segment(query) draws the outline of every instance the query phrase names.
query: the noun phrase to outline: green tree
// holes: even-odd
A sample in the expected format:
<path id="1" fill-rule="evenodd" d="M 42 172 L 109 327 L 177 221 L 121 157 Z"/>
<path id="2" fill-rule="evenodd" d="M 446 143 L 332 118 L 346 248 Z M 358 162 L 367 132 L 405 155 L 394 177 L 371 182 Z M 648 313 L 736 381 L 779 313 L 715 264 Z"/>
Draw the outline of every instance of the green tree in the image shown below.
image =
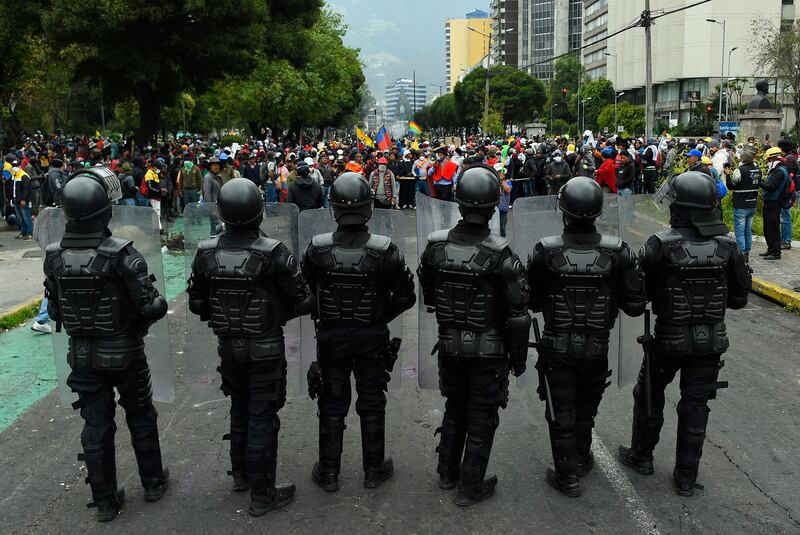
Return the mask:
<path id="1" fill-rule="evenodd" d="M 581 101 L 589 99 L 582 107 L 583 122 L 586 128 L 596 131 L 598 124 L 598 119 L 601 112 L 607 105 L 612 104 L 613 106 L 615 92 L 612 84 L 608 79 L 601 78 L 589 81 L 582 85 L 580 91 L 580 97 Z M 578 97 L 578 95 L 574 93 L 570 99 L 570 106 L 576 109 Z"/>
<path id="2" fill-rule="evenodd" d="M 467 74 L 464 79 L 456 83 L 453 92 L 459 115 L 463 121 L 464 125 L 470 128 L 477 127 L 482 118 L 484 109 L 485 97 L 485 85 L 487 70 L 482 67 L 478 67 Z"/>
<path id="3" fill-rule="evenodd" d="M 500 136 L 504 134 L 505 130 L 503 123 L 503 113 L 490 107 L 488 115 L 484 115 L 481 120 L 480 125 L 481 129 L 487 134 L 491 136 Z"/>
<path id="4" fill-rule="evenodd" d="M 132 98 L 138 103 L 140 118 L 136 138 L 138 144 L 145 144 L 158 130 L 163 107 L 175 105 L 180 94 L 188 90 L 199 93 L 227 74 L 245 74 L 253 69 L 256 50 L 302 62 L 304 50 L 296 50 L 303 42 L 304 28 L 309 28 L 319 16 L 320 0 L 217 0 L 213 2 L 198 0 L 119 0 L 112 2 L 91 2 L 87 0 L 52 0 L 49 9 L 43 11 L 44 31 L 49 44 L 57 49 L 72 46 L 81 47 L 85 57 L 75 66 L 76 77 L 96 80 L 101 83 L 106 102 L 113 103 Z M 229 24 L 221 14 L 236 13 L 235 24 Z M 290 27 L 292 32 L 275 31 Z"/>
<path id="5" fill-rule="evenodd" d="M 541 113 L 546 97 L 545 89 L 542 82 L 526 73 L 509 66 L 501 65 L 490 69 L 490 100 L 491 106 L 502 112 L 504 124 L 514 123 L 521 124 L 531 121 L 534 112 Z"/>
<path id="6" fill-rule="evenodd" d="M 552 106 L 556 105 L 553 109 L 554 118 L 559 118 L 571 123 L 576 122 L 577 110 L 573 96 L 577 90 L 580 78 L 584 77 L 584 71 L 577 57 L 571 55 L 562 57 L 556 60 L 554 66 L 554 75 L 549 84 L 548 99 L 544 106 L 548 114 Z M 562 89 L 567 89 L 566 97 Z M 572 98 L 572 105 L 569 104 Z"/>
<path id="7" fill-rule="evenodd" d="M 645 112 L 644 107 L 635 105 L 628 102 L 619 102 L 617 108 L 618 124 L 624 128 L 625 132 L 631 135 L 637 135 L 643 132 L 645 128 Z M 613 132 L 615 125 L 615 120 L 614 105 L 610 104 L 605 106 L 599 114 L 598 121 L 599 130 L 607 127 Z"/>

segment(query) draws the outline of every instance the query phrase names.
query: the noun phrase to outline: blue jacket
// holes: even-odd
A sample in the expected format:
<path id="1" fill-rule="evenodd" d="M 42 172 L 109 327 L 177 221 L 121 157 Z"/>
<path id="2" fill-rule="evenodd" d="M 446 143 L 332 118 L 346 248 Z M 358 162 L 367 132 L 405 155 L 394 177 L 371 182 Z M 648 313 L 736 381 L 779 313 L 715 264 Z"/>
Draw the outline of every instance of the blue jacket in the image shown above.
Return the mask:
<path id="1" fill-rule="evenodd" d="M 764 190 L 762 197 L 762 201 L 779 201 L 781 194 L 788 188 L 789 175 L 785 165 L 780 164 L 769 171 L 766 180 L 763 180 L 758 186 Z"/>

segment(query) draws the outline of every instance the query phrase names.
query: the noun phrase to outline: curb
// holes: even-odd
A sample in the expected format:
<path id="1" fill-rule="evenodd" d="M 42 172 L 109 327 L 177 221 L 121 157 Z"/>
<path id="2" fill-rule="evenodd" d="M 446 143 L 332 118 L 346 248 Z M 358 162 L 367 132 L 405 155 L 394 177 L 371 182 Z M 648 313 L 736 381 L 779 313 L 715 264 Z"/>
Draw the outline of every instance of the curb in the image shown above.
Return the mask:
<path id="1" fill-rule="evenodd" d="M 787 308 L 796 310 L 800 310 L 800 293 L 791 290 L 757 277 L 752 277 L 752 291 L 757 294 L 780 304 Z"/>
<path id="2" fill-rule="evenodd" d="M 19 313 L 23 310 L 29 307 L 34 306 L 39 307 L 44 296 L 40 294 L 40 295 L 32 298 L 27 301 L 22 303 L 7 311 L 1 314 L 0 315 L 0 323 L 6 319 Z"/>

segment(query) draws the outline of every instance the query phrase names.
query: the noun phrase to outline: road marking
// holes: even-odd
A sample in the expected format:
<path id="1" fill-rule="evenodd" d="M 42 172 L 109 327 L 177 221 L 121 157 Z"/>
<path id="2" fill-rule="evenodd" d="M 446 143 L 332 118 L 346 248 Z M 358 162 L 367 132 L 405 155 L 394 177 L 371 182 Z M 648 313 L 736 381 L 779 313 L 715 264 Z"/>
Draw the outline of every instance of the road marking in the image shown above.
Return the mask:
<path id="1" fill-rule="evenodd" d="M 626 476 L 620 469 L 616 461 L 597 434 L 593 430 L 593 439 L 592 450 L 596 461 L 616 492 L 622 499 L 624 506 L 640 529 L 641 533 L 649 535 L 660 535 L 656 519 L 646 508 L 642 500 Z"/>

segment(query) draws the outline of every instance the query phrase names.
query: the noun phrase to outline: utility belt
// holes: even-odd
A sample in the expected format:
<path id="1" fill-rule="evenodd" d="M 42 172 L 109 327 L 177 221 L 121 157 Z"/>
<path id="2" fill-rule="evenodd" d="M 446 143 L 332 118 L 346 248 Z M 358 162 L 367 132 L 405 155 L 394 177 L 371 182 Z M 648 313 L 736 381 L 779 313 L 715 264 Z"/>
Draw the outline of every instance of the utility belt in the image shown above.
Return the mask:
<path id="1" fill-rule="evenodd" d="M 725 322 L 700 324 L 676 325 L 656 321 L 654 349 L 657 354 L 666 355 L 683 356 L 694 355 L 699 356 L 725 353 L 729 346 Z"/>
<path id="2" fill-rule="evenodd" d="M 104 370 L 124 370 L 134 362 L 145 358 L 143 337 L 138 336 L 126 336 L 110 338 L 100 338 L 72 336 L 69 339 L 68 363 L 72 369 L 85 368 Z"/>
<path id="3" fill-rule="evenodd" d="M 597 333 L 568 332 L 562 333 L 545 330 L 538 346 L 538 350 L 552 355 L 556 357 L 562 357 L 596 359 L 603 359 L 607 358 L 609 346 L 609 330 Z"/>
<path id="4" fill-rule="evenodd" d="M 480 332 L 440 326 L 439 331 L 438 351 L 443 356 L 457 356 L 465 358 L 504 358 L 508 356 L 505 333 L 497 328 L 492 328 L 487 331 Z"/>
<path id="5" fill-rule="evenodd" d="M 246 363 L 254 361 L 267 360 L 285 356 L 285 347 L 283 337 L 277 338 L 254 338 L 232 337 L 218 337 L 218 355 L 223 359 L 230 359 L 237 363 Z"/>

